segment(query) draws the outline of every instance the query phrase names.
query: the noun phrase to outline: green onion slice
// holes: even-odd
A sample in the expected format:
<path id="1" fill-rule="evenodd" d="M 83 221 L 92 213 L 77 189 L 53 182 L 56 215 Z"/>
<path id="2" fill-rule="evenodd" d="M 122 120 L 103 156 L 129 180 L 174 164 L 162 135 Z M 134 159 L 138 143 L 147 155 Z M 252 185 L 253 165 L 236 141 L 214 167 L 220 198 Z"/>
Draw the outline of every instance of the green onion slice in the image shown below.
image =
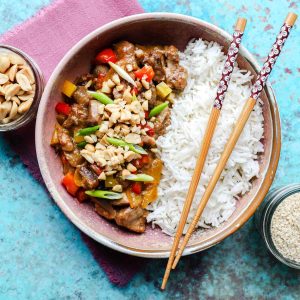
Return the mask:
<path id="1" fill-rule="evenodd" d="M 107 137 L 106 140 L 111 144 L 118 147 L 121 147 L 125 148 L 126 146 L 132 151 L 139 154 L 148 154 L 143 148 L 138 145 L 128 143 L 122 140 L 114 138 Z"/>
<path id="2" fill-rule="evenodd" d="M 146 174 L 130 174 L 132 175 L 125 176 L 124 179 L 132 181 L 149 182 L 151 182 L 155 179 L 151 176 Z"/>
<path id="3" fill-rule="evenodd" d="M 123 68 L 118 65 L 117 65 L 112 62 L 108 62 L 112 69 L 113 69 L 117 72 L 119 76 L 123 78 L 125 80 L 132 84 L 132 85 L 136 87 L 136 83 L 135 82 L 132 78 Z"/>
<path id="4" fill-rule="evenodd" d="M 106 199 L 113 200 L 117 200 L 122 198 L 123 197 L 122 193 L 118 193 L 109 191 L 99 190 L 89 190 L 84 192 L 86 193 L 86 194 L 93 197 Z"/>

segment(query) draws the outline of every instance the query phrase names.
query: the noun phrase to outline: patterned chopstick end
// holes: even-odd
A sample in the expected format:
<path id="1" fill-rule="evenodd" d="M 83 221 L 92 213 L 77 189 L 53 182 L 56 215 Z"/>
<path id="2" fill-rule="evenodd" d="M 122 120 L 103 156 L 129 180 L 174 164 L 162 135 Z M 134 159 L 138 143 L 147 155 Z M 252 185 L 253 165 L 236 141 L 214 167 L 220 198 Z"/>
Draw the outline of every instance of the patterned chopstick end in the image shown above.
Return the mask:
<path id="1" fill-rule="evenodd" d="M 293 13 L 289 13 L 285 21 L 285 22 L 282 26 L 274 44 L 260 73 L 252 88 L 251 93 L 251 98 L 257 100 L 265 85 L 269 76 L 278 57 L 279 56 L 284 45 L 297 18 L 297 15 Z"/>

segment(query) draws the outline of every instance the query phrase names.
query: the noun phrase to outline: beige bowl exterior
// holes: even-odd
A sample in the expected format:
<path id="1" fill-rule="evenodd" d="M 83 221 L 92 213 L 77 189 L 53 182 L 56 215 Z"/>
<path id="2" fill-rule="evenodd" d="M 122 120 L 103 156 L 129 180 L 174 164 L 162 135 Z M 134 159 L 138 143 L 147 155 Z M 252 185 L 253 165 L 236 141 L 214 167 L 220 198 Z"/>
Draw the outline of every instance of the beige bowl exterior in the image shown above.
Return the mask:
<path id="1" fill-rule="evenodd" d="M 158 44 L 174 44 L 182 51 L 191 38 L 202 38 L 209 41 L 215 41 L 224 46 L 226 52 L 231 39 L 230 34 L 211 24 L 188 16 L 166 13 L 148 13 L 128 17 L 114 21 L 92 32 L 75 45 L 64 57 L 55 69 L 46 86 L 39 108 L 36 125 L 36 147 L 39 166 L 46 185 L 54 200 L 68 218 L 81 230 L 92 238 L 100 243 L 118 251 L 132 255 L 151 258 L 163 258 L 169 255 L 173 239 L 162 233 L 159 228 L 153 229 L 149 226 L 144 234 L 136 234 L 126 231 L 98 216 L 90 204 L 80 204 L 67 193 L 61 184 L 62 170 L 60 161 L 49 144 L 55 121 L 55 105 L 61 98 L 60 90 L 64 79 L 73 80 L 79 74 L 89 71 L 92 59 L 98 51 L 116 41 L 126 39 L 135 43 Z M 262 95 L 265 127 L 264 140 L 265 152 L 260 158 L 260 177 L 254 180 L 252 189 L 238 202 L 236 210 L 230 218 L 219 227 L 201 232 L 196 230 L 183 254 L 187 255 L 204 250 L 218 243 L 240 228 L 253 214 L 267 193 L 274 178 L 279 158 L 281 144 L 280 119 L 275 97 L 269 84 Z M 250 70 L 256 76 L 259 66 L 254 58 L 245 48 L 241 47 L 238 62 L 240 68 Z"/>

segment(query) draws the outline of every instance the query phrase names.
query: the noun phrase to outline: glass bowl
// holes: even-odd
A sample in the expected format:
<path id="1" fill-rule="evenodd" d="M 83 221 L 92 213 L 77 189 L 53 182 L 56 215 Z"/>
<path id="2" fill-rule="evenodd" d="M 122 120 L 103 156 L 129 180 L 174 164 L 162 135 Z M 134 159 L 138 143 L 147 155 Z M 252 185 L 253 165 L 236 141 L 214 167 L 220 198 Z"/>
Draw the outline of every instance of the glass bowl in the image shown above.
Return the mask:
<path id="1" fill-rule="evenodd" d="M 255 215 L 255 222 L 258 229 L 263 239 L 266 246 L 273 256 L 281 262 L 288 266 L 296 269 L 300 269 L 300 263 L 297 262 L 283 256 L 276 247 L 272 239 L 271 230 L 271 223 L 273 215 L 279 204 L 288 197 L 293 194 L 300 192 L 300 184 L 291 184 L 282 187 L 271 189 L 264 201 L 257 211 Z"/>
<path id="2" fill-rule="evenodd" d="M 0 53 L 7 53 L 11 52 L 16 54 L 23 58 L 28 65 L 31 69 L 35 78 L 35 82 L 36 86 L 35 93 L 32 104 L 28 111 L 19 118 L 8 123 L 4 124 L 0 124 L 0 132 L 12 131 L 25 125 L 31 121 L 36 115 L 39 104 L 43 91 L 45 84 L 44 78 L 40 69 L 33 59 L 22 51 L 14 47 L 6 45 L 0 44 Z"/>

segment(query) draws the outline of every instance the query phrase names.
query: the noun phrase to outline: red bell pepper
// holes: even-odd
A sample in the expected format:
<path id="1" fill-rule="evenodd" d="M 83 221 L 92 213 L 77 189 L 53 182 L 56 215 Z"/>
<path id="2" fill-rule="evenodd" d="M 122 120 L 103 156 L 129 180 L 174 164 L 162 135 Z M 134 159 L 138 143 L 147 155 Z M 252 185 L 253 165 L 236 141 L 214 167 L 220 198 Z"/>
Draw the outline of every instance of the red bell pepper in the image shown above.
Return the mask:
<path id="1" fill-rule="evenodd" d="M 143 156 L 140 159 L 136 159 L 132 161 L 132 163 L 137 169 L 141 169 L 144 165 L 149 163 L 150 160 L 148 155 L 141 155 Z"/>
<path id="2" fill-rule="evenodd" d="M 153 68 L 151 66 L 145 65 L 144 67 L 134 72 L 135 76 L 140 79 L 144 79 L 149 82 L 152 80 L 155 74 Z"/>
<path id="3" fill-rule="evenodd" d="M 71 110 L 71 106 L 69 104 L 62 102 L 58 102 L 55 107 L 55 109 L 58 114 L 62 114 L 67 116 L 69 115 Z"/>
<path id="4" fill-rule="evenodd" d="M 150 160 L 148 155 L 142 155 L 142 158 L 141 159 L 143 164 L 148 164 Z"/>
<path id="5" fill-rule="evenodd" d="M 145 119 L 148 119 L 149 117 L 149 111 L 144 111 L 145 115 Z"/>
<path id="6" fill-rule="evenodd" d="M 98 53 L 95 59 L 97 64 L 104 64 L 110 62 L 111 62 L 115 63 L 117 60 L 116 54 L 114 52 L 111 48 L 107 48 Z"/>
<path id="7" fill-rule="evenodd" d="M 76 196 L 76 194 L 79 188 L 75 183 L 74 176 L 74 174 L 69 172 L 63 177 L 62 182 L 62 183 L 70 195 L 71 194 L 72 196 Z"/>
<path id="8" fill-rule="evenodd" d="M 132 164 L 138 169 L 142 168 L 143 166 L 142 159 L 136 159 L 132 161 Z"/>
<path id="9" fill-rule="evenodd" d="M 147 135 L 150 135 L 148 136 L 153 137 L 155 134 L 154 128 L 150 127 L 149 125 L 145 125 L 144 129 L 145 128 L 149 129 L 146 131 Z"/>
<path id="10" fill-rule="evenodd" d="M 141 194 L 142 190 L 142 184 L 139 182 L 134 182 L 131 187 L 132 192 L 134 192 L 136 194 Z"/>
<path id="11" fill-rule="evenodd" d="M 132 94 L 137 95 L 138 95 L 139 91 L 137 87 L 133 87 L 131 91 Z"/>

